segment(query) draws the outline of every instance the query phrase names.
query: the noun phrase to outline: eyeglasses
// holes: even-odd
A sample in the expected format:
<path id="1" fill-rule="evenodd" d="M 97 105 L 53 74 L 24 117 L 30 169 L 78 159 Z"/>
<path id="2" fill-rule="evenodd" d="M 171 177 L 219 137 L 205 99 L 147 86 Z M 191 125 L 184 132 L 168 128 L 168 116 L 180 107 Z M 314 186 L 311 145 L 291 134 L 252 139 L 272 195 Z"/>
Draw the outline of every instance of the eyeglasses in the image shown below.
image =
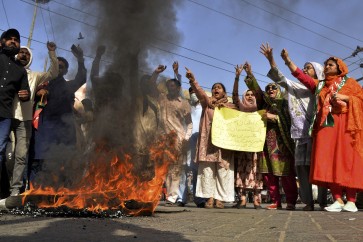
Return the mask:
<path id="1" fill-rule="evenodd" d="M 278 89 L 277 86 L 273 85 L 268 85 L 270 86 L 266 86 L 265 89 L 266 92 L 270 90 L 277 90 Z"/>
<path id="2" fill-rule="evenodd" d="M 307 66 L 302 69 L 304 70 L 309 70 L 314 68 L 310 66 L 309 66 Z"/>

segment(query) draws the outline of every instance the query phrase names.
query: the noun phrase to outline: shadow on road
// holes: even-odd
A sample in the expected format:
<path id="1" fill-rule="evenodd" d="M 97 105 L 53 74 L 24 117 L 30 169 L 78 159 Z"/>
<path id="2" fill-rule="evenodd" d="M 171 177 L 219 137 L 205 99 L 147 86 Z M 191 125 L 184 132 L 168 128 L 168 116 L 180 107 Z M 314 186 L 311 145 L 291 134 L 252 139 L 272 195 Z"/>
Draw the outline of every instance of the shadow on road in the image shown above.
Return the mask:
<path id="1" fill-rule="evenodd" d="M 140 217 L 112 219 L 80 218 L 43 218 L 17 217 L 6 215 L 0 219 L 0 241 L 85 241 L 190 241 L 181 234 L 173 232 L 157 230 L 153 228 L 153 223 L 157 223 L 158 218 L 150 217 Z M 141 221 L 144 225 L 146 220 L 147 228 L 134 224 Z"/>

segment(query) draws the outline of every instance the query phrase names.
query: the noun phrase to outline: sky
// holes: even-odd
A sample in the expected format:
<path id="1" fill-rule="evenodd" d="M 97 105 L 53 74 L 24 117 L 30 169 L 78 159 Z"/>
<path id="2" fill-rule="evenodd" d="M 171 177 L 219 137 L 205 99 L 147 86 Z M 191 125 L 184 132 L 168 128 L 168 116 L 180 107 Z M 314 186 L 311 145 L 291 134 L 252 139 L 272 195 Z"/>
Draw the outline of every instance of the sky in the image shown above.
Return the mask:
<path id="1" fill-rule="evenodd" d="M 363 46 L 363 35 L 361 17 L 361 11 L 363 7 L 363 1 L 357 0 L 245 0 L 177 0 L 180 4 L 176 5 L 177 19 L 177 27 L 181 37 L 178 43 L 171 42 L 167 40 L 155 43 L 156 48 L 151 52 L 153 57 L 149 59 L 150 72 L 159 64 L 168 65 L 164 76 L 173 76 L 172 67 L 173 60 L 179 62 L 179 69 L 184 78 L 182 85 L 186 90 L 189 86 L 185 76 L 185 66 L 192 70 L 201 86 L 210 89 L 214 82 L 221 82 L 225 84 L 227 92 L 231 93 L 234 79 L 234 66 L 248 61 L 251 65 L 255 75 L 262 88 L 271 81 L 265 76 L 270 68 L 266 59 L 259 51 L 260 44 L 268 42 L 273 48 L 275 59 L 282 72 L 290 79 L 295 80 L 280 57 L 280 53 L 283 48 L 287 49 L 292 60 L 301 68 L 307 60 L 322 63 L 330 56 L 345 58 L 350 70 L 349 76 L 357 79 L 363 76 L 363 69 L 359 65 L 363 60 L 363 52 L 354 57 L 348 58 L 358 46 Z M 81 6 L 77 0 L 53 0 L 46 4 L 41 4 L 36 18 L 31 46 L 34 54 L 31 68 L 41 72 L 44 68 L 47 51 L 45 44 L 48 40 L 56 42 L 58 47 L 57 55 L 66 57 L 71 63 L 71 68 L 76 65 L 75 59 L 69 51 L 72 44 L 80 44 L 84 49 L 86 60 L 86 67 L 90 70 L 93 56 L 96 52 L 88 46 L 96 34 L 98 17 L 97 10 L 89 6 Z M 34 1 L 28 0 L 1 0 L 0 13 L 0 31 L 4 31 L 10 27 L 18 29 L 22 35 L 21 44 L 26 45 L 28 40 L 34 9 Z M 242 77 L 239 88 L 241 94 L 246 88 Z M 107 66 L 107 59 L 111 59 L 112 53 L 106 53 L 104 66 Z M 67 77 L 72 78 L 76 70 L 71 69 Z M 80 31 L 85 39 L 81 40 L 76 39 Z"/>

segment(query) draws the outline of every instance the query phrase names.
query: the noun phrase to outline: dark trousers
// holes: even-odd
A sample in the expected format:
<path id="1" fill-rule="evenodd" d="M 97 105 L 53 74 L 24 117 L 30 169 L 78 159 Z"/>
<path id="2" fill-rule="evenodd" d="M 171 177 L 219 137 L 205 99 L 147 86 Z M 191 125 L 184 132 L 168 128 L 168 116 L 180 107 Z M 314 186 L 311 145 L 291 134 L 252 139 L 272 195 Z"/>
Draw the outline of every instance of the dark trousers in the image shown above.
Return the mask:
<path id="1" fill-rule="evenodd" d="M 313 207 L 314 201 L 312 191 L 312 185 L 309 181 L 310 171 L 310 166 L 306 165 L 300 165 L 295 167 L 300 186 L 299 190 L 300 196 L 302 202 L 308 205 L 312 205 Z M 318 187 L 318 202 L 321 207 L 325 207 L 327 204 L 327 188 L 322 187 Z"/>
<path id="2" fill-rule="evenodd" d="M 11 119 L 9 118 L 0 118 L 0 179 L 1 183 L 6 182 L 3 180 L 1 180 L 1 177 L 3 164 L 5 161 L 6 146 L 8 142 L 9 138 L 10 131 L 11 125 Z"/>

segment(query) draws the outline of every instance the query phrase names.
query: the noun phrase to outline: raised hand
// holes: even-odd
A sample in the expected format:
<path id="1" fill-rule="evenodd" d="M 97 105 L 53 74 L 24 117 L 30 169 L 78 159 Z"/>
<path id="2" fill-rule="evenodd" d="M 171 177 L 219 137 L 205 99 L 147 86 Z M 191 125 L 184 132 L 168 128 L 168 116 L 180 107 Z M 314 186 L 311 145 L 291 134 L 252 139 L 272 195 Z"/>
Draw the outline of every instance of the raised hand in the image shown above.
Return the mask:
<path id="1" fill-rule="evenodd" d="M 247 75 L 252 75 L 252 70 L 251 65 L 247 62 L 245 62 L 244 66 L 243 64 L 243 69 L 246 71 Z"/>
<path id="2" fill-rule="evenodd" d="M 260 47 L 260 53 L 261 53 L 270 61 L 274 60 L 273 59 L 273 48 L 270 47 L 269 43 L 265 43 L 267 44 L 262 44 Z"/>
<path id="3" fill-rule="evenodd" d="M 167 66 L 162 65 L 158 65 L 158 66 L 155 70 L 155 72 L 159 74 L 163 72 L 167 67 Z"/>
<path id="4" fill-rule="evenodd" d="M 174 71 L 174 73 L 178 74 L 178 70 L 179 66 L 177 61 L 174 61 L 172 66 Z"/>
<path id="5" fill-rule="evenodd" d="M 56 49 L 56 44 L 53 42 L 49 42 L 48 40 L 47 45 L 48 52 L 49 51 L 55 51 Z"/>
<path id="6" fill-rule="evenodd" d="M 106 47 L 103 45 L 101 45 L 97 47 L 97 49 L 96 56 L 97 56 L 101 57 L 105 52 L 106 51 Z"/>
<path id="7" fill-rule="evenodd" d="M 186 73 L 186 77 L 191 81 L 195 81 L 195 79 L 194 74 L 190 71 L 192 70 L 189 70 L 186 66 L 185 68 L 187 72 Z"/>
<path id="8" fill-rule="evenodd" d="M 281 56 L 282 58 L 285 62 L 289 62 L 289 56 L 288 51 L 284 48 L 281 52 Z"/>
<path id="9" fill-rule="evenodd" d="M 78 61 L 83 60 L 83 51 L 81 47 L 80 46 L 79 44 L 78 46 L 72 45 L 71 49 L 73 54 L 77 59 Z"/>
<path id="10" fill-rule="evenodd" d="M 241 74 L 243 70 L 243 65 L 242 64 L 240 65 L 236 65 L 235 70 L 236 79 L 237 77 L 238 79 Z"/>

